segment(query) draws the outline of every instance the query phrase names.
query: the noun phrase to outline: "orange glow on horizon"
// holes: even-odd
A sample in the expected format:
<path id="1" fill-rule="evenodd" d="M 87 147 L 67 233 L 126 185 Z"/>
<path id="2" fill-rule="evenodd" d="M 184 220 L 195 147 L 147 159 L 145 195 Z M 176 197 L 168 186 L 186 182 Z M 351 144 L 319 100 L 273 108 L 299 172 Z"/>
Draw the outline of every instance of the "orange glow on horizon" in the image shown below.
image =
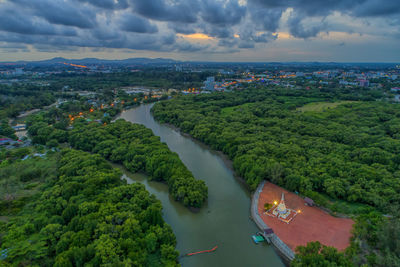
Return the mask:
<path id="1" fill-rule="evenodd" d="M 213 39 L 215 38 L 202 33 L 195 33 L 193 34 L 177 34 L 177 35 L 185 38 L 198 39 L 204 39 L 208 40 Z"/>
<path id="2" fill-rule="evenodd" d="M 277 39 L 289 39 L 294 38 L 287 32 L 279 32 L 275 33 L 277 34 Z"/>

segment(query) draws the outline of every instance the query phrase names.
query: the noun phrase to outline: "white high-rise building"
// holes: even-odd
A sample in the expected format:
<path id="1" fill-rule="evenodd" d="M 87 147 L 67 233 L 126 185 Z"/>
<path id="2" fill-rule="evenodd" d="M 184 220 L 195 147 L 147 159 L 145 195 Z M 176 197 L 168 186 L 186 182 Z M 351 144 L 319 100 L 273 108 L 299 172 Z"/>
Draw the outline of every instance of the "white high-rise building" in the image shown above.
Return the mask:
<path id="1" fill-rule="evenodd" d="M 206 81 L 204 83 L 205 90 L 213 91 L 215 86 L 215 78 L 213 77 L 208 77 Z"/>

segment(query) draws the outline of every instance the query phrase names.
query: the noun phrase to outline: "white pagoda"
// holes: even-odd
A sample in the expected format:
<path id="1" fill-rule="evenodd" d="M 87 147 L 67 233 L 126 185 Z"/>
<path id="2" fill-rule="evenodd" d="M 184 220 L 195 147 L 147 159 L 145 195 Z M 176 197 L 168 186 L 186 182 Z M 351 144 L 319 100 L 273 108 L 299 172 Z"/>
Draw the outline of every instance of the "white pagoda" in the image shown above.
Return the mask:
<path id="1" fill-rule="evenodd" d="M 266 215 L 273 217 L 275 217 L 280 220 L 286 223 L 290 223 L 294 217 L 298 214 L 298 212 L 292 209 L 288 208 L 287 207 L 285 203 L 284 193 L 282 192 L 281 200 L 280 200 L 279 204 L 275 202 L 274 204 L 275 204 L 272 208 L 265 212 Z"/>
<path id="2" fill-rule="evenodd" d="M 280 202 L 277 206 L 273 211 L 273 215 L 274 215 L 280 218 L 285 219 L 290 215 L 291 211 L 291 210 L 286 207 L 284 199 L 284 194 L 282 191 L 282 196 Z"/>

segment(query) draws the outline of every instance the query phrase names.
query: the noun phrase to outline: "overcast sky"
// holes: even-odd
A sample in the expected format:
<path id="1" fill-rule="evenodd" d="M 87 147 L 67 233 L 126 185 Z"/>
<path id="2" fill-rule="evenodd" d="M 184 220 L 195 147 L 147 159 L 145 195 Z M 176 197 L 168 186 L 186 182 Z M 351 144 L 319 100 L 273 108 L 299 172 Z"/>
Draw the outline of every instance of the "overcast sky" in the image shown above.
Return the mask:
<path id="1" fill-rule="evenodd" d="M 0 0 L 0 61 L 45 59 L 60 56 L 71 58 L 95 57 L 111 59 L 118 59 L 134 57 L 161 57 L 182 60 L 223 61 L 325 61 L 348 62 L 400 62 L 400 0 Z"/>

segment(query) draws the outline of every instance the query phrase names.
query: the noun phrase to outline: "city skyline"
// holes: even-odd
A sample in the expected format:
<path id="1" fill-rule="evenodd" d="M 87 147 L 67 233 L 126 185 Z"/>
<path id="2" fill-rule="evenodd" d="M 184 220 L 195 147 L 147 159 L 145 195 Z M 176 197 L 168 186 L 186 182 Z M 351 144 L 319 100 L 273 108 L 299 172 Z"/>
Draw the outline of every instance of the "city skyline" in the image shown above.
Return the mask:
<path id="1" fill-rule="evenodd" d="M 284 0 L 222 0 L 218 1 L 180 0 L 173 1 L 161 0 L 142 1 L 138 0 L 67 0 L 40 0 L 36 1 L 20 0 L 11 1 L 0 0 L 0 61 L 41 60 L 60 56 L 73 59 L 91 57 L 107 59 L 121 59 L 138 57 L 165 58 L 186 61 L 269 62 L 309 61 L 332 62 L 400 62 L 400 2 L 385 0 L 324 1 L 302 0 L 298 1 Z"/>

